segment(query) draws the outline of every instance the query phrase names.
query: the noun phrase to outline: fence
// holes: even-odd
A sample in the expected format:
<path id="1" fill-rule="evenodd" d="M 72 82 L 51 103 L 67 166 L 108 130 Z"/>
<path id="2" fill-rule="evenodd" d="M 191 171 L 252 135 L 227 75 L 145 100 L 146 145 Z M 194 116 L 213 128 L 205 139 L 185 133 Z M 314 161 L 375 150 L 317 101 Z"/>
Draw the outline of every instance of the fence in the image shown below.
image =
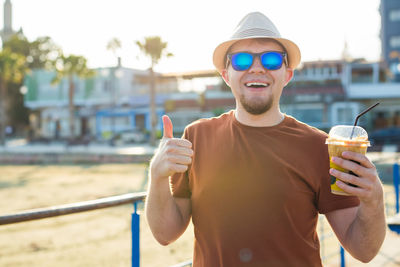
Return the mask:
<path id="1" fill-rule="evenodd" d="M 87 201 L 51 207 L 49 208 L 36 209 L 13 214 L 0 216 L 0 225 L 4 225 L 41 219 L 88 211 L 106 208 L 133 203 L 134 209 L 131 219 L 132 251 L 132 267 L 140 267 L 140 218 L 137 209 L 137 203 L 144 200 L 146 196 L 146 192 L 140 192 L 138 193 L 133 193 Z M 399 213 L 399 191 L 400 173 L 398 164 L 393 164 L 393 180 L 395 199 L 395 205 L 396 213 Z M 337 255 L 337 252 L 325 256 L 324 245 L 324 240 L 334 235 L 332 232 L 325 233 L 323 223 L 321 223 L 319 228 L 321 244 L 321 255 L 323 260 Z M 345 254 L 344 249 L 340 246 L 340 266 L 345 267 Z M 188 261 L 172 266 L 177 267 L 191 266 L 192 262 Z M 321 216 L 319 220 L 323 221 L 323 216 Z M 386 209 L 391 208 L 386 205 Z"/>

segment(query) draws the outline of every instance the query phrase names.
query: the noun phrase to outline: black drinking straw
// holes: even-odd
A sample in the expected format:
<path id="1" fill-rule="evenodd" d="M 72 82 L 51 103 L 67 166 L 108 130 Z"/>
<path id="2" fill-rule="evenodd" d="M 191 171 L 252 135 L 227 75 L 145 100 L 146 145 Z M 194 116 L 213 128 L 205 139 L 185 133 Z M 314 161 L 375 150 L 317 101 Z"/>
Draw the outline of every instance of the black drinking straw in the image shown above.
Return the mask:
<path id="1" fill-rule="evenodd" d="M 380 104 L 379 102 L 377 103 L 372 106 L 371 106 L 359 114 L 358 114 L 354 123 L 352 131 L 350 137 L 351 140 L 354 132 L 355 126 L 357 126 L 358 120 L 360 117 L 369 111 L 373 108 Z"/>

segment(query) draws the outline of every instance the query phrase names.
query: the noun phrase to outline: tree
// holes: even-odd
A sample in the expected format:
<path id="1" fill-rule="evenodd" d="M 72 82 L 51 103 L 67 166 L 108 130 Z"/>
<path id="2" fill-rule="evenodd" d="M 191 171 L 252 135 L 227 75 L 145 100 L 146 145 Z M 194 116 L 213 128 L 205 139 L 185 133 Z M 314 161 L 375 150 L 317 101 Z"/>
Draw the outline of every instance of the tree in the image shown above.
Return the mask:
<path id="1" fill-rule="evenodd" d="M 155 81 L 154 68 L 162 57 L 167 57 L 174 56 L 166 51 L 167 46 L 167 42 L 163 42 L 159 36 L 153 36 L 151 37 L 145 37 L 144 42 L 136 41 L 136 44 L 145 55 L 151 59 L 151 65 L 149 69 L 150 75 L 150 99 L 151 121 L 151 136 L 150 141 L 151 145 L 155 146 L 155 142 L 157 119 L 156 112 L 155 99 L 156 95 L 155 88 Z"/>
<path id="2" fill-rule="evenodd" d="M 117 51 L 121 49 L 121 41 L 117 38 L 112 38 L 108 43 L 106 48 L 108 49 L 106 50 L 111 50 L 116 58 L 117 58 L 117 66 L 112 68 L 112 80 L 111 82 L 112 86 L 111 91 L 112 89 L 112 109 L 114 109 L 116 105 L 116 91 L 117 89 L 115 83 L 116 85 L 115 78 L 117 73 L 117 69 L 120 67 L 120 63 L 119 58 Z M 111 117 L 112 132 L 113 130 L 113 134 L 115 130 L 115 117 L 113 114 Z"/>
<path id="3" fill-rule="evenodd" d="M 26 58 L 25 64 L 28 69 L 51 69 L 54 64 L 52 64 L 56 58 L 60 56 L 61 52 L 61 48 L 53 42 L 50 37 L 40 37 L 31 42 L 23 35 L 22 31 L 19 31 L 3 44 L 3 48 L 7 48 L 12 52 L 22 55 Z M 8 124 L 13 126 L 18 131 L 18 129 L 24 129 L 29 123 L 29 111 L 24 105 L 24 97 L 20 90 L 23 84 L 23 79 L 22 79 L 16 83 L 12 82 L 7 84 L 7 89 L 6 96 L 8 109 L 5 111 L 7 114 Z"/>
<path id="4" fill-rule="evenodd" d="M 27 70 L 25 62 L 25 56 L 12 52 L 10 49 L 6 48 L 0 51 L 0 145 L 5 145 L 5 127 L 7 123 L 6 108 L 7 98 L 8 84 L 12 82 L 15 83 L 19 83 L 23 80 L 24 75 Z"/>
<path id="5" fill-rule="evenodd" d="M 42 37 L 38 37 L 35 41 L 29 42 L 27 38 L 20 32 L 13 35 L 9 40 L 4 43 L 3 48 L 9 48 L 12 52 L 24 55 L 26 58 L 26 64 L 29 69 L 50 69 L 53 67 L 53 63 L 62 53 L 61 48 L 53 42 L 51 38 L 46 36 Z"/>
<path id="6" fill-rule="evenodd" d="M 68 79 L 68 93 L 69 115 L 69 121 L 70 139 L 73 140 L 75 132 L 75 107 L 74 103 L 75 87 L 74 77 L 77 76 L 81 78 L 89 78 L 93 76 L 94 72 L 87 67 L 87 60 L 82 56 L 72 55 L 66 56 L 62 54 L 55 62 L 56 74 L 55 78 L 53 79 L 53 83 L 59 83 L 64 78 Z"/>
<path id="7" fill-rule="evenodd" d="M 117 51 L 121 49 L 122 45 L 121 46 L 121 41 L 117 38 L 112 38 L 108 43 L 106 48 L 108 48 L 106 49 L 112 51 L 112 52 L 118 59 L 118 56 Z"/>

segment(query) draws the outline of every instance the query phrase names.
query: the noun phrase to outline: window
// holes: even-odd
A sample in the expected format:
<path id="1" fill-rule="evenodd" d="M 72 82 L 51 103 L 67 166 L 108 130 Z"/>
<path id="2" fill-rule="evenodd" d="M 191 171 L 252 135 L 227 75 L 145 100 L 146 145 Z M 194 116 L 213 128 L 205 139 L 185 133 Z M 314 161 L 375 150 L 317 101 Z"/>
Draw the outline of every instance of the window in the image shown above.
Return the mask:
<path id="1" fill-rule="evenodd" d="M 309 109 L 296 109 L 294 113 L 295 113 L 295 117 L 299 120 L 306 123 L 315 123 L 322 122 L 323 118 L 323 110 L 321 109 L 307 108 Z"/>
<path id="2" fill-rule="evenodd" d="M 393 63 L 391 64 L 390 65 L 390 69 L 393 74 L 399 74 L 400 72 L 400 63 Z"/>
<path id="3" fill-rule="evenodd" d="M 341 108 L 338 108 L 337 110 L 338 114 L 338 121 L 341 122 L 346 122 L 344 123 L 351 122 L 353 119 L 353 108 L 351 107 L 345 107 Z"/>
<path id="4" fill-rule="evenodd" d="M 392 36 L 390 39 L 390 45 L 393 49 L 394 48 L 400 47 L 400 36 Z"/>
<path id="5" fill-rule="evenodd" d="M 307 104 L 285 105 L 281 105 L 281 107 L 282 111 L 289 115 L 293 116 L 297 119 L 303 122 L 312 124 L 319 123 L 323 122 L 324 108 L 322 104 L 315 104 L 307 103 Z"/>
<path id="6" fill-rule="evenodd" d="M 112 90 L 110 90 L 111 85 L 109 80 L 104 80 L 103 85 L 103 90 L 104 92 L 108 92 Z"/>
<path id="7" fill-rule="evenodd" d="M 394 9 L 390 11 L 389 16 L 390 21 L 400 21 L 400 9 Z"/>
<path id="8" fill-rule="evenodd" d="M 315 75 L 317 76 L 321 76 L 322 72 L 322 69 L 320 67 L 316 67 L 315 70 Z"/>

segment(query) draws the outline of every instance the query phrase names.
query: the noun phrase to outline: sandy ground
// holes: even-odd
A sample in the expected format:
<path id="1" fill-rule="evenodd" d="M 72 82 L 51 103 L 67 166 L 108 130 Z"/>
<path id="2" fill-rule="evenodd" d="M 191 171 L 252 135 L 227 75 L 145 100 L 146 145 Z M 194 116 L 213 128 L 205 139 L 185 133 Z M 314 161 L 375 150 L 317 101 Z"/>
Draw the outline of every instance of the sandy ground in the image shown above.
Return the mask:
<path id="1" fill-rule="evenodd" d="M 0 266 L 61 266 L 131 266 L 131 214 L 133 210 L 133 205 L 128 205 L 77 214 L 14 224 L 10 225 L 0 226 Z M 63 204 L 140 191 L 144 191 L 146 187 L 145 170 L 146 166 L 141 164 L 108 164 L 104 165 L 93 165 L 71 166 L 66 165 L 52 166 L 0 166 L 0 211 L 1 215 L 23 210 Z M 162 247 L 153 238 L 143 216 L 141 216 L 141 266 L 168 266 L 190 259 L 192 255 L 193 243 L 191 228 L 180 241 L 168 247 Z"/>
<path id="2" fill-rule="evenodd" d="M 0 266 L 20 267 L 31 266 L 56 266 L 60 267 L 81 266 L 131 266 L 131 246 L 130 215 L 133 211 L 133 205 L 124 205 L 118 207 L 10 225 L 0 226 Z M 142 164 L 106 164 L 104 165 L 85 165 L 77 166 L 63 165 L 51 166 L 47 165 L 29 166 L 0 166 L 0 215 L 23 210 L 95 199 L 110 196 L 146 190 L 146 166 Z M 141 217 L 141 266 L 171 266 L 192 258 L 193 242 L 193 230 L 191 226 L 179 240 L 166 247 L 159 245 L 152 236 L 143 215 Z M 380 253 L 370 264 L 363 264 L 346 255 L 346 266 L 400 266 L 399 262 L 389 262 L 395 258 L 400 261 L 400 236 L 388 231 L 387 237 Z M 339 266 L 339 246 L 325 219 L 322 215 L 318 228 L 321 238 L 323 234 L 329 236 L 322 242 L 321 251 L 325 266 Z M 386 184 L 388 210 L 393 214 L 393 187 Z"/>

